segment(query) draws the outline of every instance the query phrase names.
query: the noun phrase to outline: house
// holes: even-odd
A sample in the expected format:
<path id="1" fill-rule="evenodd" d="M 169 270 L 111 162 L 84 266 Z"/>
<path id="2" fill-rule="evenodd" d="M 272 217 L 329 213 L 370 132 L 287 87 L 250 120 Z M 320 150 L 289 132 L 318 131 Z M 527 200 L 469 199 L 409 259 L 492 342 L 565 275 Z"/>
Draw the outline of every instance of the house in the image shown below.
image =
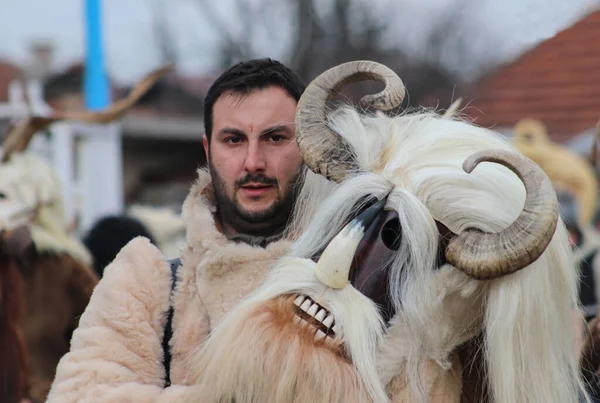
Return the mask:
<path id="1" fill-rule="evenodd" d="M 600 28 L 600 11 L 593 11 L 571 26 L 539 44 L 508 64 L 503 65 L 461 94 L 465 100 L 466 108 L 463 113 L 480 126 L 487 127 L 510 137 L 515 125 L 524 118 L 536 119 L 543 123 L 550 139 L 587 158 L 591 157 L 596 126 L 600 118 Z M 567 221 L 576 222 L 578 207 L 574 195 L 558 191 L 562 214 Z M 600 218 L 600 211 L 597 212 L 596 221 Z"/>
<path id="2" fill-rule="evenodd" d="M 589 14 L 570 27 L 541 43 L 512 62 L 499 68 L 475 85 L 474 89 L 462 94 L 469 107 L 464 112 L 478 125 L 491 128 L 500 132 L 510 134 L 511 129 L 521 118 L 532 118 L 540 120 L 546 125 L 550 138 L 554 141 L 574 146 L 581 152 L 590 150 L 593 132 L 600 116 L 600 10 Z"/>

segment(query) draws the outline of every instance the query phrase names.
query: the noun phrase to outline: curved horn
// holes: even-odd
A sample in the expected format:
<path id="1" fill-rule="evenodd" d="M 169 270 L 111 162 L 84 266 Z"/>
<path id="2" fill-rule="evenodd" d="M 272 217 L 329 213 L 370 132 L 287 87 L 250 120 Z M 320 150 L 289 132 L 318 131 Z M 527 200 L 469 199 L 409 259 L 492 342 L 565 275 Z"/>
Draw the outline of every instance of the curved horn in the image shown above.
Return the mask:
<path id="1" fill-rule="evenodd" d="M 321 74 L 309 84 L 298 103 L 295 122 L 296 126 L 296 139 L 305 163 L 312 171 L 325 177 L 330 180 L 338 182 L 344 179 L 349 172 L 357 170 L 354 154 L 343 138 L 329 129 L 326 123 L 326 103 L 345 85 L 366 80 L 380 80 L 385 83 L 385 87 L 380 93 L 364 96 L 361 100 L 361 104 L 384 110 L 389 110 L 400 105 L 405 97 L 405 87 L 400 78 L 389 68 L 376 62 L 366 61 L 353 61 L 333 67 Z"/>
<path id="2" fill-rule="evenodd" d="M 156 82 L 160 78 L 173 69 L 173 64 L 167 64 L 150 73 L 139 82 L 136 85 L 127 97 L 111 105 L 106 109 L 102 111 L 89 111 L 67 112 L 56 113 L 49 117 L 35 116 L 31 116 L 17 123 L 10 132 L 2 145 L 3 153 L 1 162 L 6 162 L 13 151 L 24 151 L 34 134 L 55 122 L 64 120 L 79 121 L 90 123 L 108 123 L 117 119 L 124 115 Z"/>
<path id="3" fill-rule="evenodd" d="M 485 161 L 498 163 L 512 170 L 524 183 L 526 191 L 526 198 L 523 210 L 519 216 L 509 227 L 498 233 L 485 233 L 477 229 L 468 229 L 450 241 L 446 249 L 446 257 L 449 263 L 469 276 L 481 280 L 494 279 L 517 271 L 527 266 L 539 258 L 550 242 L 556 229 L 558 218 L 558 201 L 550 180 L 538 165 L 526 157 L 515 152 L 500 150 L 488 150 L 476 153 L 465 160 L 462 167 L 468 174 L 481 162 Z"/>

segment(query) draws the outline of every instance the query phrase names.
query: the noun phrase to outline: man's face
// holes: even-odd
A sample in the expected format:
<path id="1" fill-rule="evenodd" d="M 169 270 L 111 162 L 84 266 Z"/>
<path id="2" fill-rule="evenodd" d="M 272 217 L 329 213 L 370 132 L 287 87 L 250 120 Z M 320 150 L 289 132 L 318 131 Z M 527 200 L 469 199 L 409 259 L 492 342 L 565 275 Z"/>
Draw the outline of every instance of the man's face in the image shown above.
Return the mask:
<path id="1" fill-rule="evenodd" d="M 282 89 L 278 87 L 270 87 L 247 95 L 224 94 L 218 98 L 213 107 L 213 128 L 210 143 L 204 137 L 204 147 L 208 158 L 219 208 L 232 220 L 258 224 L 273 219 L 286 221 L 295 198 L 302 160 L 295 138 L 294 120 L 297 102 Z"/>

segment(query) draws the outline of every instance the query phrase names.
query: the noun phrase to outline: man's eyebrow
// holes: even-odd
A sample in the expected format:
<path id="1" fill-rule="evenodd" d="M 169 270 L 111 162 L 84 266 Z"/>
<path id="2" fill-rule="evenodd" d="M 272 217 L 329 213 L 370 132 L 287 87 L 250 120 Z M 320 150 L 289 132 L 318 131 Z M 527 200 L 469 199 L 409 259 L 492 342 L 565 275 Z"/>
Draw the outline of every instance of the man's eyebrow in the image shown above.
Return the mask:
<path id="1" fill-rule="evenodd" d="M 279 132 L 289 132 L 293 129 L 287 125 L 282 125 L 284 124 L 280 125 L 276 125 L 263 130 L 261 133 L 261 136 L 267 135 Z"/>
<path id="2" fill-rule="evenodd" d="M 226 134 L 241 136 L 245 136 L 245 133 L 241 130 L 236 128 L 226 127 L 220 130 L 219 129 L 219 134 L 223 135 Z"/>

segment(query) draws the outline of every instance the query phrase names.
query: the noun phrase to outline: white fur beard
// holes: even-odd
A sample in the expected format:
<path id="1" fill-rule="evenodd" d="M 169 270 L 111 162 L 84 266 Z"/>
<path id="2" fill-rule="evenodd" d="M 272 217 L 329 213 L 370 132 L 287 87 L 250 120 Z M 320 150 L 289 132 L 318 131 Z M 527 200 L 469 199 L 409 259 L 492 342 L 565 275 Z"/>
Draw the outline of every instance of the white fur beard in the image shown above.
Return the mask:
<path id="1" fill-rule="evenodd" d="M 314 262 L 304 259 L 291 258 L 285 260 L 259 290 L 231 311 L 215 329 L 198 354 L 195 393 L 190 401 L 240 403 L 263 403 L 276 402 L 305 403 L 323 401 L 335 403 L 362 402 L 380 403 L 388 401 L 385 389 L 379 379 L 376 366 L 376 350 L 383 331 L 381 320 L 373 303 L 350 286 L 342 290 L 327 289 L 316 280 L 312 271 Z M 330 312 L 335 318 L 337 333 L 334 338 L 316 338 L 317 327 L 299 321 L 294 302 L 298 295 L 306 295 Z"/>

